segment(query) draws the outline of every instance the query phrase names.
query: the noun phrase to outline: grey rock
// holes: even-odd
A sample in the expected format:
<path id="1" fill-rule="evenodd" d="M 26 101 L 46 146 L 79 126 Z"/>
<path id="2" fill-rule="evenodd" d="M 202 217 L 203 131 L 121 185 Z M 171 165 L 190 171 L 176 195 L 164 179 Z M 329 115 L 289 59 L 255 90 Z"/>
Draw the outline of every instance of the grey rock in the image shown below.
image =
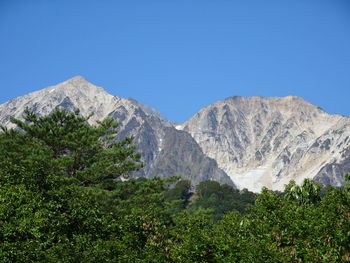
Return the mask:
<path id="1" fill-rule="evenodd" d="M 283 190 L 285 185 L 291 180 L 301 183 L 305 178 L 312 178 L 325 184 L 340 185 L 344 183 L 342 178 L 344 174 L 350 172 L 349 153 L 344 150 L 349 148 L 350 128 L 349 130 L 350 118 L 338 115 L 329 115 L 320 108 L 309 103 L 298 97 L 292 96 L 282 98 L 244 97 L 235 96 L 212 104 L 204 108 L 182 125 L 181 129 L 190 133 L 206 155 L 217 161 L 219 167 L 226 172 L 239 188 L 247 188 L 253 191 L 259 191 L 263 186 L 276 190 Z"/>
<path id="2" fill-rule="evenodd" d="M 13 127 L 9 120 L 10 115 L 20 119 L 25 108 L 33 109 L 39 116 L 50 114 L 57 106 L 72 111 L 78 108 L 82 116 L 94 115 L 88 120 L 92 124 L 107 117 L 115 119 L 119 124 L 119 130 L 116 140 L 130 136 L 134 136 L 134 143 L 141 154 L 144 168 L 132 174 L 131 177 L 168 177 L 179 174 L 183 179 L 190 179 L 194 185 L 205 180 L 214 180 L 234 186 L 231 180 L 224 171 L 218 168 L 216 161 L 204 155 L 201 149 L 193 138 L 186 132 L 176 130 L 172 123 L 168 121 L 155 110 L 133 99 L 122 98 L 108 94 L 105 90 L 90 83 L 82 77 L 78 76 L 57 85 L 22 96 L 0 105 L 0 124 Z"/>
<path id="3" fill-rule="evenodd" d="M 119 124 L 119 131 L 116 140 L 132 135 L 146 167 L 130 175 L 136 177 L 165 177 L 180 175 L 196 184 L 205 180 L 213 180 L 258 192 L 263 186 L 275 190 L 283 190 L 285 185 L 291 180 L 301 183 L 306 177 L 325 184 L 340 186 L 344 184 L 343 177 L 345 173 L 350 173 L 350 118 L 339 115 L 332 115 L 296 96 L 290 96 L 282 98 L 244 97 L 235 96 L 214 103 L 204 108 L 184 123 L 171 123 L 155 110 L 131 98 L 126 99 L 108 94 L 105 90 L 90 83 L 83 78 L 78 76 L 57 85 L 22 96 L 0 105 L 0 124 L 11 127 L 10 116 L 20 118 L 25 108 L 31 109 L 40 115 L 49 114 L 57 106 L 70 110 L 79 109 L 83 116 L 95 113 L 89 120 L 91 124 L 108 117 L 114 118 Z"/>

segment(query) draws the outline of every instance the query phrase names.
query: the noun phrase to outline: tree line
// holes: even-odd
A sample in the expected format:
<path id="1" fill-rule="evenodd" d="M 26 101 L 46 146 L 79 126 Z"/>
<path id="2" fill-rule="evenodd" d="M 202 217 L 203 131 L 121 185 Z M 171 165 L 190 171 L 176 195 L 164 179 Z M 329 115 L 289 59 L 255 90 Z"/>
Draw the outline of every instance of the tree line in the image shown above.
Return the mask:
<path id="1" fill-rule="evenodd" d="M 174 177 L 167 179 L 128 178 L 131 172 L 143 167 L 140 156 L 132 142 L 132 136 L 120 141 L 114 140 L 119 126 L 111 119 L 106 119 L 93 126 L 87 123 L 88 118 L 81 117 L 78 111 L 71 113 L 56 108 L 50 115 L 40 117 L 26 109 L 23 120 L 10 119 L 17 127 L 13 129 L 1 128 L 0 141 L 0 262 L 298 262 L 350 262 L 350 184 L 342 188 L 324 187 L 310 180 L 306 180 L 299 186 L 292 182 L 287 185 L 284 192 L 275 192 L 264 188 L 259 195 L 246 190 L 240 191 L 229 186 L 210 181 L 203 182 L 196 186 L 196 191 L 192 191 L 191 182 Z"/>

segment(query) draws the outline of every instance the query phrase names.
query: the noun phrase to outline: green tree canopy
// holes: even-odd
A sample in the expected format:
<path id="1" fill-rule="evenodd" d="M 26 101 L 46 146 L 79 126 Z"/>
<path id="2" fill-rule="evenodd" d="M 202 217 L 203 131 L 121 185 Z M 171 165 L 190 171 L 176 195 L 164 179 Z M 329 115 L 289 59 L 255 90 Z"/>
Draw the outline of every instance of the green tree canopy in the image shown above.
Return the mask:
<path id="1" fill-rule="evenodd" d="M 85 185 L 91 185 L 100 183 L 104 180 L 109 179 L 114 179 L 120 176 L 127 176 L 130 172 L 142 167 L 140 160 L 140 154 L 136 152 L 136 147 L 131 145 L 133 138 L 128 137 L 120 141 L 114 141 L 118 126 L 116 122 L 109 118 L 107 118 L 93 126 L 88 124 L 89 117 L 83 117 L 79 115 L 79 111 L 70 113 L 62 109 L 57 108 L 48 116 L 39 117 L 33 112 L 26 110 L 22 120 L 12 118 L 11 122 L 17 125 L 17 130 L 3 128 L 3 132 L 1 136 L 0 149 L 3 154 L 0 158 L 0 163 L 3 163 L 2 167 L 24 165 L 29 165 L 27 160 L 23 155 L 27 157 L 29 153 L 39 160 L 31 160 L 40 164 L 35 163 L 35 167 L 45 166 L 44 171 L 49 167 L 57 167 L 55 172 L 59 172 L 63 176 L 67 176 L 75 178 Z M 41 175 L 46 174 L 43 171 Z"/>
<path id="2" fill-rule="evenodd" d="M 24 115 L 24 120 L 11 119 L 18 126 L 14 129 L 1 128 L 0 138 L 0 262 L 140 262 L 142 258 L 146 262 L 161 261 L 165 247 L 169 246 L 166 236 L 165 221 L 169 227 L 170 217 L 163 213 L 165 204 L 163 199 L 164 183 L 158 179 L 151 180 L 133 179 L 126 182 L 114 180 L 118 177 L 126 176 L 132 171 L 141 167 L 140 155 L 132 144 L 132 137 L 119 141 L 114 141 L 117 125 L 112 119 L 105 119 L 93 127 L 87 123 L 88 118 L 81 117 L 78 111 L 71 113 L 56 108 L 50 115 L 41 117 L 27 110 Z"/>
<path id="3" fill-rule="evenodd" d="M 24 121 L 13 119 L 17 129 L 3 129 L 0 139 L 0 262 L 188 262 L 350 262 L 350 175 L 344 176 L 348 184 L 343 188 L 323 187 L 307 179 L 299 186 L 292 181 L 286 188 L 284 193 L 273 192 L 265 188 L 258 194 L 209 181 L 199 183 L 196 194 L 190 192 L 191 185 L 189 181 L 179 181 L 172 190 L 166 187 L 177 178 L 165 180 L 157 178 L 148 180 L 144 178 L 130 179 L 124 182 L 115 178 L 128 175 L 132 171 L 141 167 L 140 156 L 132 144 L 132 138 L 114 141 L 117 125 L 110 119 L 103 120 L 95 126 L 88 125 L 87 118 L 81 117 L 78 112 L 71 113 L 57 109 L 48 116 L 40 117 L 29 111 L 24 114 Z"/>

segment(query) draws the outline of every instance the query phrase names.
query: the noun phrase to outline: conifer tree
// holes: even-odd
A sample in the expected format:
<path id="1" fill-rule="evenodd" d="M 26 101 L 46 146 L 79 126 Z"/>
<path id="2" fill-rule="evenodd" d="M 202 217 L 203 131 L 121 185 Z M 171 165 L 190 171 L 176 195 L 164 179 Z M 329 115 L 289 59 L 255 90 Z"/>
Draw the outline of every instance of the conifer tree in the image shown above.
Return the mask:
<path id="1" fill-rule="evenodd" d="M 72 113 L 70 113 L 62 109 L 56 108 L 50 115 L 41 117 L 37 116 L 33 111 L 26 110 L 24 114 L 24 121 L 12 117 L 11 122 L 17 125 L 19 131 L 15 132 L 11 130 L 4 129 L 4 138 L 13 137 L 22 137 L 30 143 L 40 144 L 45 151 L 50 153 L 50 157 L 55 164 L 62 176 L 69 176 L 77 179 L 86 186 L 99 184 L 103 181 L 113 179 L 122 176 L 127 176 L 130 172 L 138 169 L 142 167 L 140 160 L 140 154 L 136 152 L 136 147 L 131 145 L 133 138 L 128 137 L 120 141 L 115 141 L 115 137 L 118 125 L 115 121 L 109 118 L 104 119 L 95 126 L 90 126 L 87 121 L 91 116 L 85 117 L 80 116 L 78 110 Z M 8 146 L 4 151 L 12 151 Z"/>

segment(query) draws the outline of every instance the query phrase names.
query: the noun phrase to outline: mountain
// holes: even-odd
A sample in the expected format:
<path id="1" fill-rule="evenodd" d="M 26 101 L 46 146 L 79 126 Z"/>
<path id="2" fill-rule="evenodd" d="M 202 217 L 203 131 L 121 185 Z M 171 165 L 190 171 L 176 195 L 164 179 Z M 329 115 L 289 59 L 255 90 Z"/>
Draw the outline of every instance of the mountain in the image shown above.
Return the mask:
<path id="1" fill-rule="evenodd" d="M 332 115 L 298 97 L 292 96 L 282 98 L 244 97 L 235 96 L 214 103 L 204 108 L 183 124 L 175 124 L 167 120 L 155 110 L 131 98 L 122 98 L 109 94 L 105 90 L 90 83 L 83 78 L 78 76 L 57 85 L 22 96 L 0 105 L 0 124 L 11 126 L 9 122 L 10 116 L 20 118 L 25 108 L 33 109 L 38 115 L 46 115 L 58 106 L 69 110 L 80 109 L 81 114 L 85 116 L 94 113 L 89 121 L 93 124 L 106 117 L 114 118 L 120 125 L 117 140 L 126 136 L 135 136 L 134 141 L 142 155 L 145 167 L 131 176 L 168 177 L 174 175 L 182 175 L 184 179 L 190 179 L 194 185 L 205 180 L 213 180 L 258 192 L 263 186 L 276 190 L 283 190 L 284 186 L 292 179 L 299 183 L 307 177 L 326 185 L 340 186 L 344 184 L 343 175 L 350 172 L 350 118 L 339 115 Z"/>
<path id="2" fill-rule="evenodd" d="M 258 191 L 264 186 L 276 190 L 283 190 L 284 186 L 292 179 L 299 183 L 306 178 L 311 178 L 324 184 L 339 186 L 343 184 L 343 175 L 350 171 L 350 118 L 338 115 L 332 115 L 298 97 L 292 96 L 281 98 L 272 98 L 252 97 L 248 98 L 236 96 L 212 104 L 204 108 L 179 128 L 191 134 L 206 155 L 216 160 L 220 168 L 225 171 L 239 188 L 247 188 L 253 191 Z"/>
<path id="3" fill-rule="evenodd" d="M 197 143 L 187 132 L 175 129 L 172 123 L 168 121 L 155 110 L 133 99 L 126 99 L 111 95 L 102 88 L 91 84 L 82 77 L 77 76 L 62 83 L 19 97 L 0 105 L 0 125 L 13 126 L 9 121 L 11 116 L 21 118 L 24 110 L 28 108 L 34 111 L 39 115 L 47 115 L 57 107 L 61 107 L 71 111 L 79 109 L 82 116 L 87 116 L 93 113 L 89 121 L 92 125 L 106 117 L 114 118 L 119 124 L 119 132 L 116 139 L 123 138 L 127 136 L 135 136 L 134 142 L 141 153 L 145 167 L 131 176 L 139 176 L 151 177 L 155 176 L 166 177 L 177 175 L 181 175 L 183 179 L 190 179 L 194 185 L 205 180 L 214 180 L 234 186 L 232 181 L 225 172 L 218 167 L 216 161 L 206 156 Z"/>

